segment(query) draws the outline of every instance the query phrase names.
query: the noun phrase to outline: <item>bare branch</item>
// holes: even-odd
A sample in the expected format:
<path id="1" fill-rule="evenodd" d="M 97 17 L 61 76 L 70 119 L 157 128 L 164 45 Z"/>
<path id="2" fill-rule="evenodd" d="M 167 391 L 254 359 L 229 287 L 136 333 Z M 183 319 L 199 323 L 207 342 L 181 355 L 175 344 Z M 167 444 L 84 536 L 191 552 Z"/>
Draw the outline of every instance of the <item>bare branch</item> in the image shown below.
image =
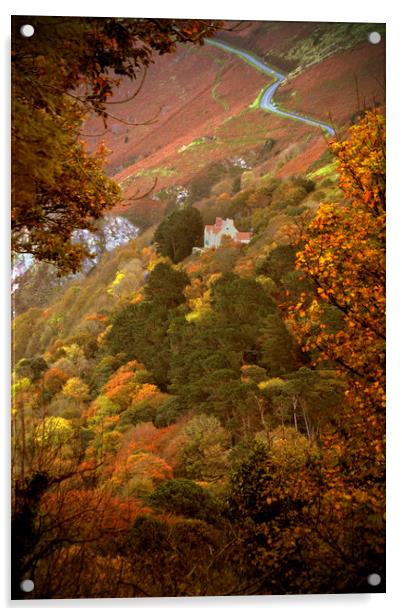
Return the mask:
<path id="1" fill-rule="evenodd" d="M 121 118 L 119 118 L 108 112 L 105 112 L 107 117 L 115 120 L 129 126 L 134 126 L 136 127 L 141 126 L 145 126 L 153 124 L 158 121 L 158 117 L 161 111 L 161 107 L 160 106 L 156 114 L 151 118 L 150 119 L 140 123 L 135 123 L 127 121 Z"/>
<path id="2" fill-rule="evenodd" d="M 127 201 L 135 201 L 140 200 L 144 198 L 150 194 L 153 191 L 157 184 L 158 180 L 159 179 L 155 178 L 153 184 L 150 189 L 146 192 L 139 196 L 138 195 L 138 189 L 136 192 L 133 196 L 125 200 Z"/>
<path id="3" fill-rule="evenodd" d="M 79 131 L 79 136 L 82 137 L 101 137 L 105 135 L 107 133 L 111 131 L 109 130 L 111 129 L 107 128 L 102 132 L 100 133 L 88 134 L 80 132 Z"/>
<path id="4" fill-rule="evenodd" d="M 143 75 L 140 83 L 139 86 L 135 92 L 130 96 L 127 99 L 115 101 L 105 101 L 105 103 L 103 104 L 109 105 L 113 105 L 126 103 L 132 100 L 139 94 L 142 89 L 145 79 L 147 72 L 147 67 L 145 67 Z"/>

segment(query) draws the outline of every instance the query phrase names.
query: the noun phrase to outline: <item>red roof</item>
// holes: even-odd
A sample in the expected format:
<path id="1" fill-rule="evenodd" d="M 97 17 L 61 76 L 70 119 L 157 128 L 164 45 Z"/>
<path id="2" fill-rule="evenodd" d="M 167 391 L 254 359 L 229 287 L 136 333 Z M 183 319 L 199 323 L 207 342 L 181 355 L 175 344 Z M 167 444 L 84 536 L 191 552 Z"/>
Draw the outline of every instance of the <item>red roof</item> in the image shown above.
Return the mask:
<path id="1" fill-rule="evenodd" d="M 217 216 L 214 225 L 206 225 L 205 229 L 207 232 L 217 234 L 221 232 L 223 224 L 223 219 Z M 239 242 L 247 242 L 251 240 L 252 234 L 251 232 L 247 232 L 237 231 L 235 240 Z"/>
<path id="2" fill-rule="evenodd" d="M 250 241 L 252 236 L 252 233 L 250 232 L 244 232 L 238 231 L 236 236 L 236 240 L 239 241 Z"/>

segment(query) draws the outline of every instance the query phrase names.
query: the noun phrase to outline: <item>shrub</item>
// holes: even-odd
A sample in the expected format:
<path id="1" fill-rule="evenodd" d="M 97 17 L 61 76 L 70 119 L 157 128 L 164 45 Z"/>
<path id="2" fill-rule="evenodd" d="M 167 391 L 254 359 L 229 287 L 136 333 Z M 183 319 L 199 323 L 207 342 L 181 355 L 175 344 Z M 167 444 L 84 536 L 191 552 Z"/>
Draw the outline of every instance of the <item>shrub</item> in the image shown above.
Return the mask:
<path id="1" fill-rule="evenodd" d="M 118 424 L 118 429 L 125 430 L 134 425 L 145 422 L 153 422 L 155 418 L 156 413 L 156 409 L 150 405 L 148 401 L 144 400 L 132 406 L 127 410 L 122 413 L 120 420 Z"/>
<path id="2" fill-rule="evenodd" d="M 159 485 L 153 493 L 148 497 L 147 501 L 149 505 L 158 511 L 166 512 L 191 518 L 201 519 L 207 521 L 214 521 L 219 515 L 219 510 L 215 499 L 203 488 L 192 481 L 187 479 L 171 479 Z"/>

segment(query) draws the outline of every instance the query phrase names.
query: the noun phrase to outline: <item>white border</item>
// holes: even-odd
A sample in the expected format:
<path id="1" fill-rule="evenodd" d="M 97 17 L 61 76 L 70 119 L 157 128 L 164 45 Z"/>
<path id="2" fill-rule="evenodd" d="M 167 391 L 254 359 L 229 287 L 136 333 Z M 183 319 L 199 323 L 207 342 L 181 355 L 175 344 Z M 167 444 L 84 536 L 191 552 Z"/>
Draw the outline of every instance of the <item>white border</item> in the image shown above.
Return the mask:
<path id="1" fill-rule="evenodd" d="M 298 21 L 342 21 L 387 22 L 387 94 L 388 144 L 387 148 L 388 228 L 387 274 L 388 278 L 388 435 L 389 439 L 387 471 L 388 499 L 388 566 L 386 595 L 335 595 L 296 597 L 268 597 L 177 599 L 46 601 L 36 601 L 11 604 L 9 600 L 9 554 L 5 547 L 9 545 L 9 507 L 2 504 L 0 508 L 3 536 L 0 564 L 1 603 L 6 609 L 23 610 L 28 609 L 65 608 L 79 613 L 86 609 L 133 609 L 140 614 L 174 614 L 185 610 L 195 613 L 207 610 L 213 615 L 227 609 L 232 614 L 239 614 L 249 610 L 256 614 L 275 613 L 306 615 L 317 614 L 351 614 L 378 615 L 398 613 L 397 607 L 402 604 L 398 593 L 402 568 L 400 562 L 401 534 L 398 529 L 401 525 L 400 459 L 397 455 L 402 435 L 402 413 L 398 403 L 398 386 L 401 379 L 401 301 L 400 254 L 401 207 L 401 158 L 398 154 L 401 146 L 401 69 L 401 12 L 397 0 L 337 0 L 333 3 L 317 0 L 290 0 L 276 3 L 272 0 L 248 0 L 242 4 L 233 0 L 203 0 L 199 3 L 153 0 L 147 3 L 135 3 L 131 0 L 115 0 L 109 4 L 86 0 L 70 0 L 65 5 L 47 1 L 16 1 L 2 4 L 0 21 L 3 54 L 1 87 L 2 93 L 2 160 L 8 162 L 1 165 L 3 200 L 1 211 L 2 255 L 0 262 L 1 279 L 3 284 L 1 309 L 4 358 L 1 371 L 2 387 L 6 401 L 9 389 L 8 326 L 9 307 L 8 292 L 8 212 L 5 204 L 9 204 L 9 58 L 9 15 L 14 14 L 81 15 L 100 15 L 141 16 L 248 19 Z M 2 503 L 9 503 L 8 488 L 9 463 L 8 458 L 9 436 L 7 402 L 2 409 L 2 444 L 0 457 L 5 479 Z"/>

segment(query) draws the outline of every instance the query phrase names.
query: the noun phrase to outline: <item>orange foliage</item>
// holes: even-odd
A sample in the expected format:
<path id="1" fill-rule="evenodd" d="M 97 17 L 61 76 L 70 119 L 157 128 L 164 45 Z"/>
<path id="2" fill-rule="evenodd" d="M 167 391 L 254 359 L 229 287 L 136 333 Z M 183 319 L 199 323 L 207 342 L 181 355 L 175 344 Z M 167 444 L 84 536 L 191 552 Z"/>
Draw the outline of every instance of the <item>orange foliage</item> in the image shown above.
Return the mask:
<path id="1" fill-rule="evenodd" d="M 255 270 L 253 260 L 249 257 L 243 257 L 238 260 L 235 267 L 233 271 L 237 274 L 241 276 L 248 277 L 255 277 Z"/>
<path id="2" fill-rule="evenodd" d="M 180 429 L 177 424 L 173 424 L 165 428 L 158 429 L 151 422 L 139 424 L 125 433 L 119 449 L 111 462 L 114 468 L 122 467 L 131 456 L 140 453 L 152 454 L 168 463 L 169 468 L 173 467 L 173 463 L 176 459 L 181 443 L 180 439 L 176 442 L 175 438 Z M 110 468 L 106 470 L 106 474 L 111 472 Z"/>
<path id="3" fill-rule="evenodd" d="M 154 481 L 162 481 L 173 477 L 173 469 L 165 460 L 148 452 L 138 452 L 131 455 L 121 463 L 116 465 L 111 480 L 113 486 L 125 486 L 130 479 L 137 477 L 141 479 L 148 478 Z"/>
<path id="4" fill-rule="evenodd" d="M 152 406 L 157 407 L 163 403 L 165 399 L 169 397 L 167 393 L 162 393 L 157 386 L 153 384 L 146 383 L 140 387 L 140 389 L 132 396 L 132 404 L 136 404 L 140 402 L 145 401 L 149 402 Z"/>
<path id="5" fill-rule="evenodd" d="M 158 429 L 151 423 L 143 423 L 136 426 L 127 433 L 125 441 L 126 443 L 126 453 L 122 450 L 121 454 L 125 455 L 129 451 L 133 452 L 138 451 L 145 451 L 153 453 L 159 452 L 159 443 L 163 436 L 164 436 L 172 431 L 172 426 L 165 428 Z"/>
<path id="6" fill-rule="evenodd" d="M 63 371 L 57 368 L 50 368 L 45 372 L 43 376 L 43 381 L 44 387 L 52 396 L 60 391 L 61 391 L 64 385 L 68 380 L 71 377 Z"/>
<path id="7" fill-rule="evenodd" d="M 128 529 L 138 515 L 146 513 L 150 510 L 143 507 L 141 501 L 133 498 L 121 500 L 102 489 L 84 490 L 72 489 L 64 492 L 59 490 L 46 493 L 42 500 L 41 509 L 43 515 L 56 516 L 60 526 L 66 524 L 79 530 L 83 533 L 89 531 L 94 535 L 110 532 L 114 532 Z"/>
<path id="8" fill-rule="evenodd" d="M 338 160 L 341 186 L 350 205 L 341 207 L 331 204 L 321 205 L 305 236 L 306 243 L 302 251 L 297 254 L 297 267 L 305 272 L 316 286 L 316 299 L 303 294 L 298 304 L 290 309 L 306 350 L 318 350 L 320 358 L 335 360 L 350 379 L 349 398 L 361 407 L 381 411 L 385 404 L 385 163 L 385 120 L 378 112 L 367 112 L 360 124 L 350 128 L 350 140 L 332 144 L 331 148 Z M 323 304 L 329 304 L 338 308 L 343 320 L 342 330 L 333 333 L 321 319 Z"/>
<path id="9" fill-rule="evenodd" d="M 98 322 L 103 324 L 107 324 L 108 320 L 106 316 L 98 313 L 92 313 L 90 314 L 85 316 L 84 321 L 87 322 L 93 322 L 91 321 Z"/>
<path id="10" fill-rule="evenodd" d="M 332 143 L 331 148 L 338 159 L 341 186 L 350 205 L 342 207 L 331 204 L 322 205 L 304 235 L 305 245 L 297 255 L 297 267 L 305 273 L 315 285 L 315 295 L 302 294 L 298 303 L 288 311 L 296 334 L 306 350 L 316 354 L 317 361 L 329 359 L 337 363 L 340 373 L 347 382 L 346 398 L 348 405 L 340 414 L 338 431 L 323 436 L 325 480 L 329 489 L 329 510 L 336 503 L 333 514 L 364 499 L 367 524 L 372 533 L 371 544 L 381 554 L 383 541 L 385 409 L 385 121 L 378 111 L 366 113 L 360 123 L 350 129 L 350 140 Z M 329 305 L 341 318 L 337 330 L 331 329 L 331 322 L 324 319 Z"/>
<path id="11" fill-rule="evenodd" d="M 151 423 L 143 423 L 136 426 L 121 436 L 118 449 L 110 455 L 104 452 L 103 464 L 100 473 L 104 480 L 111 479 L 113 487 L 123 487 L 132 478 L 147 479 L 154 481 L 165 480 L 172 477 L 174 465 L 178 463 L 179 450 L 183 443 L 183 438 L 180 434 L 180 427 L 174 424 L 166 428 L 158 429 Z M 95 448 L 89 447 L 86 452 L 87 464 L 94 465 L 97 459 Z M 116 418 L 107 418 L 111 420 Z"/>
<path id="12" fill-rule="evenodd" d="M 111 377 L 103 387 L 102 391 L 109 399 L 118 404 L 123 409 L 127 407 L 130 403 L 133 395 L 139 386 L 133 381 L 134 373 L 132 370 L 124 371 L 120 370 Z"/>
<path id="13" fill-rule="evenodd" d="M 143 370 L 146 368 L 143 364 L 136 360 L 131 360 L 125 364 L 118 369 L 117 373 L 129 371 L 133 371 L 134 372 L 138 370 Z"/>

